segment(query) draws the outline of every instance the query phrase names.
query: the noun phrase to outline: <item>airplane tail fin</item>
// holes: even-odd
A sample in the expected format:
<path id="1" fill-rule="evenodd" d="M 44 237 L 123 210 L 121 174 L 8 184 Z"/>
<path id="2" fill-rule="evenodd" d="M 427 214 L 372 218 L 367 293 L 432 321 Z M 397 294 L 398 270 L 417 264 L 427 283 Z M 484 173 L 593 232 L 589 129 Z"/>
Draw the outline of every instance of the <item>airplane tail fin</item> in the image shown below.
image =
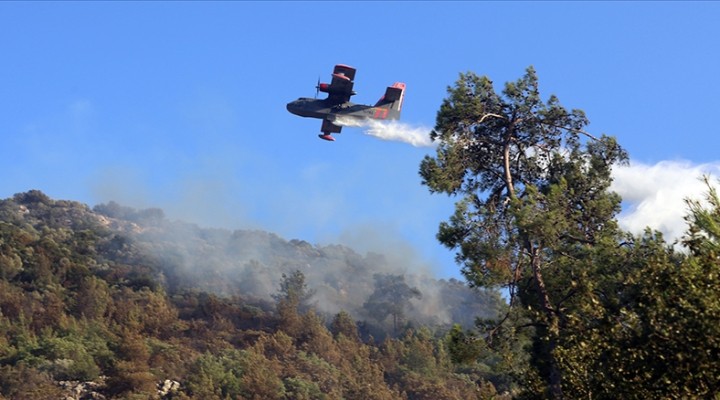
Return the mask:
<path id="1" fill-rule="evenodd" d="M 405 83 L 397 82 L 388 87 L 384 95 L 374 106 L 378 108 L 389 109 L 386 119 L 398 119 L 401 113 L 406 85 Z"/>

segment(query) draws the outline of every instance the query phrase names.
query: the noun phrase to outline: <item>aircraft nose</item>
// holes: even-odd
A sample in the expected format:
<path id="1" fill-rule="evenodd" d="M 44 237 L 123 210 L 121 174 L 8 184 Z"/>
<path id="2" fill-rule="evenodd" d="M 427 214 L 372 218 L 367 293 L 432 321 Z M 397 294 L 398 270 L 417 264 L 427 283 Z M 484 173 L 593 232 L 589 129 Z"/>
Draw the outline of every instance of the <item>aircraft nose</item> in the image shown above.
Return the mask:
<path id="1" fill-rule="evenodd" d="M 296 105 L 297 101 L 293 101 L 288 103 L 287 103 L 286 107 L 289 112 L 294 113 L 295 108 L 296 110 Z"/>
<path id="2" fill-rule="evenodd" d="M 303 108 L 303 104 L 302 100 L 299 99 L 294 101 L 287 103 L 286 107 L 289 112 L 296 115 L 300 115 L 300 113 Z"/>

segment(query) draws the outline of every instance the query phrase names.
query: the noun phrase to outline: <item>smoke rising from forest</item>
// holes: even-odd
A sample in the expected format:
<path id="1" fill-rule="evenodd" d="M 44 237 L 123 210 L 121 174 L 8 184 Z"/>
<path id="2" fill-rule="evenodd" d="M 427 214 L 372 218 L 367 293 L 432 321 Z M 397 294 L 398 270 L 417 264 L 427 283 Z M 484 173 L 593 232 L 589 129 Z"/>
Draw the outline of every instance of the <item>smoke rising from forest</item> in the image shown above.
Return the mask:
<path id="1" fill-rule="evenodd" d="M 96 206 L 94 210 L 131 237 L 133 242 L 154 258 L 162 270 L 164 283 L 171 293 L 189 287 L 229 297 L 238 296 L 251 302 L 258 301 L 267 305 L 273 303 L 273 296 L 279 292 L 281 279 L 298 271 L 304 275 L 308 290 L 314 293 L 309 304 L 322 314 L 331 316 L 341 311 L 349 312 L 357 321 L 363 321 L 375 335 L 393 333 L 393 319 L 378 312 L 377 302 L 401 301 L 402 320 L 415 325 L 442 326 L 458 322 L 469 329 L 477 316 L 494 317 L 504 302 L 497 292 L 470 289 L 462 282 L 455 280 L 438 280 L 428 272 L 410 246 L 397 245 L 390 257 L 371 251 L 361 254 L 346 245 L 314 245 L 302 240 L 286 240 L 272 233 L 259 230 L 234 230 L 201 228 L 193 224 L 167 220 L 160 209 L 137 210 L 111 203 Z M 398 293 L 403 291 L 408 295 L 397 300 Z M 367 304 L 370 298 L 376 300 L 375 304 Z"/>

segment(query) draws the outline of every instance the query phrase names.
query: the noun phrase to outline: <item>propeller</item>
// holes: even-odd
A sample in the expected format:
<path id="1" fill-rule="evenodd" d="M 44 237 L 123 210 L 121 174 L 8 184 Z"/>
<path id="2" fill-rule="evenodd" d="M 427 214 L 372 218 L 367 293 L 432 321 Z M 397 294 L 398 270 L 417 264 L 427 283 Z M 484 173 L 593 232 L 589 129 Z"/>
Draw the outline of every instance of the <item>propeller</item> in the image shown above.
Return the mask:
<path id="1" fill-rule="evenodd" d="M 319 94 L 320 88 L 320 77 L 318 77 L 318 79 L 316 87 L 316 93 L 315 98 L 316 100 Z"/>

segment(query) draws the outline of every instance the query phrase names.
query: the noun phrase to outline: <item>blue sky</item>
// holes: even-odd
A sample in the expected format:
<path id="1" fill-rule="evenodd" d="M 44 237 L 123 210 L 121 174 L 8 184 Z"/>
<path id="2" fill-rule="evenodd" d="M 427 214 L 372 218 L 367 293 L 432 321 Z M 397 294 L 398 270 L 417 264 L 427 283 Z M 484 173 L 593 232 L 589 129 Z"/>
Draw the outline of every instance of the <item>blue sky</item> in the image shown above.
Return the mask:
<path id="1" fill-rule="evenodd" d="M 318 77 L 327 82 L 334 64 L 343 63 L 357 67 L 354 102 L 374 103 L 390 83 L 403 80 L 408 85 L 402 120 L 409 128 L 430 130 L 447 88 L 466 70 L 490 77 L 498 85 L 518 78 L 530 64 L 537 70 L 543 95 L 556 94 L 565 107 L 584 109 L 591 121 L 589 131 L 614 135 L 631 154 L 632 166 L 619 171 L 617 189 L 627 201 L 620 221 L 633 230 L 649 224 L 672 235 L 681 232 L 682 197 L 698 192 L 697 175 L 720 172 L 717 117 L 720 106 L 720 2 L 66 2 L 0 2 L 0 169 L 0 199 L 35 188 L 54 198 L 76 200 L 92 205 L 113 200 L 132 207 L 162 207 L 170 218 L 230 229 L 262 229 L 319 244 L 345 243 L 361 251 L 386 251 L 415 265 L 425 265 L 440 277 L 460 277 L 451 252 L 435 242 L 436 225 L 451 214 L 453 198 L 429 193 L 418 177 L 419 161 L 433 150 L 366 136 L 361 128 L 345 128 L 334 143 L 318 140 L 320 120 L 299 118 L 286 112 L 285 104 L 296 97 L 313 97 Z"/>

